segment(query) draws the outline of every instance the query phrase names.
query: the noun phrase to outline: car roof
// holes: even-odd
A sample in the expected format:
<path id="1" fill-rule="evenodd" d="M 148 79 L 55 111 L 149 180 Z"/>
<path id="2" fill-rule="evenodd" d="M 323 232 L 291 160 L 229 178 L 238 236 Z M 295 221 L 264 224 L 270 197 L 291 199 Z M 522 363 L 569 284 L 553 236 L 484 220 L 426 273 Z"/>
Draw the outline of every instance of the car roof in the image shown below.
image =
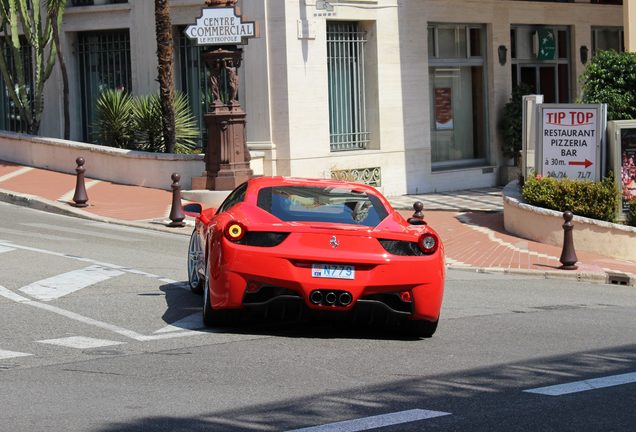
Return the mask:
<path id="1" fill-rule="evenodd" d="M 275 186 L 297 186 L 320 187 L 343 187 L 361 190 L 374 194 L 381 195 L 379 191 L 371 186 L 365 184 L 340 180 L 328 179 L 308 178 L 277 176 L 263 176 L 261 177 L 255 177 L 249 180 L 249 185 L 258 189 Z"/>

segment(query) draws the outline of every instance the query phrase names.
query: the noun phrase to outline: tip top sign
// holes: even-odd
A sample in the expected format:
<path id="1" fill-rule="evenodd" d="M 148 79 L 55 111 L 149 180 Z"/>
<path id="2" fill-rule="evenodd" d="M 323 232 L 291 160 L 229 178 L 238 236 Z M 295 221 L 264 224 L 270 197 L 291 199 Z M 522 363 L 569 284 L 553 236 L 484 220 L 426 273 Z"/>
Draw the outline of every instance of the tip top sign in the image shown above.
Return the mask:
<path id="1" fill-rule="evenodd" d="M 237 15 L 234 8 L 203 8 L 201 17 L 197 19 L 195 24 L 188 26 L 185 30 L 186 36 L 197 41 L 198 45 L 216 45 L 239 44 L 246 43 L 246 39 L 258 36 L 256 22 L 243 22 L 240 15 Z"/>
<path id="2" fill-rule="evenodd" d="M 541 158 L 542 163 L 536 164 L 542 175 L 558 178 L 565 178 L 584 179 L 598 181 L 601 173 L 600 165 L 601 157 L 600 151 L 602 139 L 605 112 L 602 105 L 562 104 L 543 104 L 538 106 L 539 124 L 539 134 L 537 138 L 540 142 L 537 155 Z"/>

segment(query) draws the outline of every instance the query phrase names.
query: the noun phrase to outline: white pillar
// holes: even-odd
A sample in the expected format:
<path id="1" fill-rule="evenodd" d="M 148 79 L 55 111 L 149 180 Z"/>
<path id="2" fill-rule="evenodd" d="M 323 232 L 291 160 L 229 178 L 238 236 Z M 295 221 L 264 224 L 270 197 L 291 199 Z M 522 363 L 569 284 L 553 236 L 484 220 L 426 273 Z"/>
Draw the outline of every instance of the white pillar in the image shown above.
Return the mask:
<path id="1" fill-rule="evenodd" d="M 625 50 L 627 51 L 636 52 L 636 0 L 623 0 L 623 14 L 624 30 Z"/>

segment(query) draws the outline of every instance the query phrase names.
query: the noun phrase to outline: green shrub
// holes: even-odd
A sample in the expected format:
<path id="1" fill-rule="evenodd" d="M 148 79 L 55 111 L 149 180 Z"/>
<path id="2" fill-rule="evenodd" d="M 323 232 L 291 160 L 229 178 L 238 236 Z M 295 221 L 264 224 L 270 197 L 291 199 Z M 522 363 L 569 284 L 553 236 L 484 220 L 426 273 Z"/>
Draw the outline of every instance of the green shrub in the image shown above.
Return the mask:
<path id="1" fill-rule="evenodd" d="M 631 200 L 629 203 L 627 214 L 627 221 L 629 225 L 636 227 L 636 200 Z"/>
<path id="2" fill-rule="evenodd" d="M 97 120 L 93 125 L 93 138 L 98 144 L 115 147 L 154 152 L 165 152 L 165 147 L 162 130 L 160 101 L 158 95 L 148 96 L 129 96 L 123 91 L 107 89 L 99 97 L 97 103 Z M 199 131 L 195 119 L 188 105 L 187 99 L 182 93 L 177 93 L 174 100 L 175 116 L 175 130 L 176 138 L 174 153 L 194 153 Z"/>
<path id="3" fill-rule="evenodd" d="M 519 157 L 522 147 L 522 120 L 523 96 L 532 93 L 532 87 L 526 84 L 522 83 L 513 89 L 511 97 L 504 107 L 500 127 L 503 135 L 502 150 L 504 156 L 511 158 L 515 158 L 515 163 Z"/>
<path id="4" fill-rule="evenodd" d="M 131 114 L 133 107 L 133 100 L 126 92 L 109 89 L 100 94 L 96 104 L 96 110 L 97 116 L 96 120 L 93 124 L 92 139 L 99 144 L 111 147 L 126 148 L 130 148 L 134 138 L 135 122 Z"/>
<path id="5" fill-rule="evenodd" d="M 619 53 L 614 51 L 600 51 L 593 58 L 581 77 L 582 89 L 582 95 L 581 102 L 586 103 L 608 103 L 608 120 L 636 119 L 636 53 L 630 52 Z"/>
<path id="6" fill-rule="evenodd" d="M 550 177 L 533 177 L 526 180 L 522 190 L 523 197 L 529 204 L 558 211 L 570 210 L 577 215 L 612 222 L 616 221 L 616 213 L 619 197 L 619 192 L 611 175 L 598 182 L 594 182 L 586 180 L 580 180 L 564 179 L 560 180 Z"/>

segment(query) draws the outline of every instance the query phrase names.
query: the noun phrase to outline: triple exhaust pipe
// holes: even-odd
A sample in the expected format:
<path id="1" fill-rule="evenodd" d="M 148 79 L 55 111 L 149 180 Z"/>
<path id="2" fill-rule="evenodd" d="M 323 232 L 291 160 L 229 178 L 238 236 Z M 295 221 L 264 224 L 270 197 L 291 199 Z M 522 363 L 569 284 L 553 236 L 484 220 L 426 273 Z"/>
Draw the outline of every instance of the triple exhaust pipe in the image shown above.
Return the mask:
<path id="1" fill-rule="evenodd" d="M 352 295 L 348 292 L 344 291 L 320 290 L 315 290 L 310 293 L 309 299 L 312 303 L 317 305 L 336 306 L 348 306 L 352 301 Z"/>

